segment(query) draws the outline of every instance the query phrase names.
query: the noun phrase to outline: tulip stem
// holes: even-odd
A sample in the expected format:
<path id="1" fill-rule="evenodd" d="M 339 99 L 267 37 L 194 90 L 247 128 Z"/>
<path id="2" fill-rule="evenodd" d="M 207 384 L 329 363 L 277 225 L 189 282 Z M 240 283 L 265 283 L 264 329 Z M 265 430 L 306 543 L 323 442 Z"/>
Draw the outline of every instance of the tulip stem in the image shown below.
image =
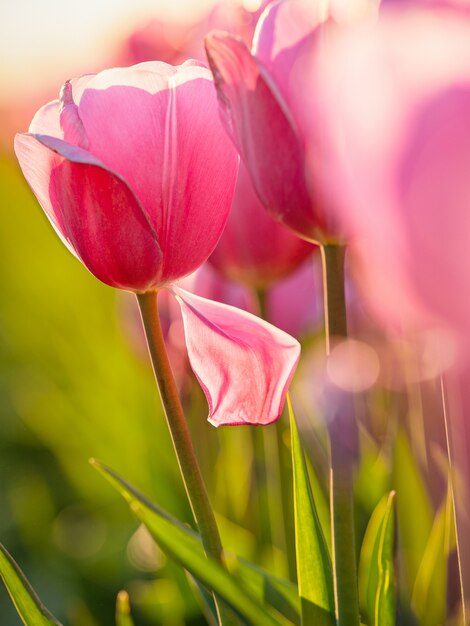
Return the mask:
<path id="1" fill-rule="evenodd" d="M 360 626 L 354 522 L 353 487 L 352 481 L 357 435 L 357 428 L 354 415 L 353 398 L 345 392 L 338 391 L 342 396 L 338 404 L 341 408 L 338 414 L 327 416 L 330 433 L 331 461 L 331 476 L 330 491 L 335 598 L 337 622 L 338 626 Z M 330 354 L 333 337 L 343 338 L 347 336 L 347 322 L 345 298 L 344 275 L 345 247 L 340 245 L 328 244 L 321 247 L 323 271 L 326 342 L 326 353 Z"/>
<path id="2" fill-rule="evenodd" d="M 158 312 L 157 293 L 153 292 L 137 294 L 138 302 L 147 340 L 148 347 L 161 399 L 177 458 L 185 488 L 192 511 L 199 530 L 206 555 L 213 558 L 224 566 L 223 550 L 215 518 L 199 466 L 167 353 Z M 220 624 L 230 622 L 224 620 L 225 608 L 220 606 L 220 602 L 214 596 Z"/>

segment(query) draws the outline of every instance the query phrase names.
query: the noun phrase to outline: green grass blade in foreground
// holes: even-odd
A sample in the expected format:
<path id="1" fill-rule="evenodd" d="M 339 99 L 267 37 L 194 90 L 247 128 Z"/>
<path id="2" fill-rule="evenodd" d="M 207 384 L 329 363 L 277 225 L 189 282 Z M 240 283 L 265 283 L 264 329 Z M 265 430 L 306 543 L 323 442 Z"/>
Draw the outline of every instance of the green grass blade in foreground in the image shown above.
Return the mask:
<path id="1" fill-rule="evenodd" d="M 400 532 L 401 547 L 403 552 L 406 575 L 404 578 L 413 589 L 431 531 L 433 523 L 433 516 L 431 502 L 418 463 L 413 455 L 406 433 L 402 430 L 397 433 L 394 452 L 393 487 L 396 492 L 396 502 L 398 525 Z"/>
<path id="2" fill-rule="evenodd" d="M 179 563 L 208 588 L 212 590 L 237 612 L 241 616 L 254 626 L 279 626 L 280 622 L 275 619 L 248 591 L 241 586 L 239 580 L 233 577 L 212 559 L 207 558 L 203 551 L 198 535 L 147 500 L 136 490 L 112 470 L 94 460 L 90 461 L 118 491 L 125 499 L 136 516 L 147 528 L 162 550 Z"/>
<path id="3" fill-rule="evenodd" d="M 333 577 L 331 562 L 326 542 L 323 534 L 314 503 L 305 460 L 289 398 L 288 405 L 291 429 L 293 470 L 294 480 L 294 502 L 296 545 L 297 571 L 299 592 L 301 601 L 302 621 L 302 626 L 331 626 L 335 623 Z"/>
<path id="4" fill-rule="evenodd" d="M 444 623 L 446 617 L 447 563 L 449 551 L 455 544 L 455 536 L 453 536 L 452 496 L 449 488 L 446 500 L 442 505 L 436 516 L 416 579 L 412 597 L 412 606 L 422 626 L 438 626 Z"/>
<path id="5" fill-rule="evenodd" d="M 116 626 L 134 626 L 134 622 L 131 615 L 130 605 L 128 593 L 125 591 L 120 591 L 117 596 L 116 605 Z"/>
<path id="6" fill-rule="evenodd" d="M 366 611 L 371 626 L 395 626 L 395 598 L 393 552 L 394 530 L 394 507 L 395 493 L 392 492 L 382 498 L 375 509 L 368 524 L 361 549 L 359 569 L 359 591 L 361 608 Z"/>
<path id="7" fill-rule="evenodd" d="M 263 603 L 275 608 L 282 616 L 292 624 L 299 625 L 301 620 L 301 610 L 297 586 L 293 583 L 284 579 L 273 576 L 268 572 L 262 568 L 248 561 L 239 557 L 235 557 L 228 560 L 229 570 L 236 575 L 239 579 L 243 581 L 253 594 L 257 598 Z"/>
<path id="8" fill-rule="evenodd" d="M 19 615 L 26 626 L 62 626 L 43 605 L 32 588 L 30 584 L 14 560 L 5 548 L 0 543 L 0 574 L 10 595 Z"/>

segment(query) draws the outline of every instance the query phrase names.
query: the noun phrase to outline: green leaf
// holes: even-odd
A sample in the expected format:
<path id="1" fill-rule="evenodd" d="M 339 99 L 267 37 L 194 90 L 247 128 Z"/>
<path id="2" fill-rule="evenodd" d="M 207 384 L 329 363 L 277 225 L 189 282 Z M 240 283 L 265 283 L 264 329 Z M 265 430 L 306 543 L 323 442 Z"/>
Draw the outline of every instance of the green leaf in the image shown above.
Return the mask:
<path id="1" fill-rule="evenodd" d="M 394 528 L 394 507 L 395 493 L 391 492 L 380 500 L 372 515 L 365 533 L 361 551 L 359 569 L 359 591 L 361 606 L 368 616 L 370 625 L 378 626 L 395 626 L 395 598 L 393 552 Z"/>
<path id="2" fill-rule="evenodd" d="M 393 479 L 393 486 L 396 492 L 396 502 L 401 545 L 403 551 L 405 566 L 403 573 L 406 577 L 402 588 L 413 589 L 415 582 L 426 547 L 433 523 L 433 516 L 431 503 L 418 465 L 413 455 L 405 433 L 401 431 L 397 433 L 395 445 Z"/>
<path id="3" fill-rule="evenodd" d="M 412 598 L 412 606 L 422 626 L 437 626 L 445 622 L 446 608 L 447 565 L 452 529 L 452 502 L 450 488 L 446 500 L 436 515 L 415 582 Z"/>
<path id="4" fill-rule="evenodd" d="M 149 501 L 111 469 L 91 459 L 92 465 L 97 468 L 128 502 L 132 511 L 136 516 L 146 527 L 164 552 L 177 561 L 197 579 L 223 599 L 240 615 L 247 620 L 254 626 L 279 626 L 280 622 L 275 619 L 269 612 L 266 607 L 261 606 L 254 596 L 241 585 L 239 580 L 231 575 L 216 562 L 205 555 L 198 535 Z"/>
<path id="5" fill-rule="evenodd" d="M 134 626 L 134 622 L 131 615 L 129 597 L 128 593 L 123 590 L 118 593 L 116 603 L 116 626 Z"/>
<path id="6" fill-rule="evenodd" d="M 293 583 L 284 579 L 273 576 L 268 572 L 262 568 L 240 557 L 236 557 L 229 560 L 228 564 L 230 571 L 246 584 L 255 597 L 264 604 L 268 604 L 274 608 L 291 623 L 298 625 L 300 624 L 300 615 L 301 609 L 297 586 Z"/>
<path id="7" fill-rule="evenodd" d="M 25 626 L 62 626 L 43 605 L 32 588 L 22 571 L 7 550 L 0 543 L 0 574 L 11 597 L 16 609 L 22 620 Z"/>
<path id="8" fill-rule="evenodd" d="M 302 625 L 331 626 L 335 623 L 333 580 L 332 568 L 328 548 L 321 527 L 314 502 L 306 464 L 289 398 L 288 407 L 290 419 L 292 446 L 292 456 L 294 484 L 294 502 L 296 545 L 297 573 L 299 592 L 301 601 Z"/>

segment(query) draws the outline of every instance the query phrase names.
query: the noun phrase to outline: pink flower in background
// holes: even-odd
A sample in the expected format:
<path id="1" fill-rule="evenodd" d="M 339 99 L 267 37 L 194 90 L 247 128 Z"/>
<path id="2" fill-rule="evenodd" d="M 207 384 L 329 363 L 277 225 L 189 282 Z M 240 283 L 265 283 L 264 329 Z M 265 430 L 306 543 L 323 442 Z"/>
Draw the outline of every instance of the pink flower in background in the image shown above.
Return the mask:
<path id="1" fill-rule="evenodd" d="M 209 400 L 212 423 L 268 423 L 278 418 L 286 389 L 299 357 L 300 348 L 296 340 L 249 314 L 196 297 L 170 284 L 198 268 L 215 248 L 228 216 L 237 174 L 238 157 L 219 120 L 216 97 L 209 70 L 189 60 L 183 66 L 175 67 L 159 62 L 145 63 L 129 68 L 117 68 L 73 80 L 64 84 L 60 99 L 49 103 L 36 113 L 28 133 L 16 135 L 15 148 L 23 173 L 57 233 L 68 248 L 97 278 L 111 286 L 140 293 L 167 287 L 177 295 L 185 317 L 185 330 L 190 360 Z M 247 371 L 254 372 L 253 385 L 240 396 L 240 376 L 246 382 Z M 223 394 L 224 402 L 213 401 Z"/>
<path id="2" fill-rule="evenodd" d="M 284 226 L 276 222 L 267 214 L 254 191 L 245 166 L 241 163 L 230 215 L 222 237 L 208 261 L 227 278 L 251 287 L 264 288 L 288 275 L 315 250 L 314 246 L 303 241 L 294 235 Z"/>
<path id="3" fill-rule="evenodd" d="M 266 319 L 277 327 L 298 338 L 313 332 L 323 323 L 323 308 L 321 267 L 318 256 L 304 262 L 288 276 L 267 288 L 266 293 Z M 245 287 L 241 284 L 227 280 L 207 262 L 193 276 L 193 280 L 190 291 L 200 296 L 242 308 L 249 312 L 256 313 L 260 308 L 255 294 L 252 289 Z M 184 287 L 189 288 L 185 281 Z"/>
<path id="4" fill-rule="evenodd" d="M 322 147 L 319 141 L 313 153 L 307 154 L 304 121 L 301 115 L 304 92 L 302 76 L 294 74 L 297 60 L 310 53 L 322 37 L 324 22 L 327 16 L 321 3 L 308 0 L 284 0 L 270 5 L 257 24 L 252 53 L 243 41 L 227 33 L 213 32 L 206 37 L 206 50 L 219 95 L 222 118 L 248 169 L 257 193 L 262 203 L 275 219 L 281 221 L 302 237 L 310 241 L 322 243 L 342 237 L 342 227 L 329 205 L 329 200 L 318 183 L 319 173 L 322 167 Z"/>
<path id="5" fill-rule="evenodd" d="M 470 330 L 470 300 L 467 296 L 470 274 L 468 255 L 470 240 L 470 179 L 468 175 L 470 160 L 470 14 L 442 4 L 412 3 L 388 3 L 382 7 L 379 22 L 375 27 L 364 26 L 348 33 L 330 32 L 329 53 L 301 61 L 298 68 L 306 77 L 305 121 L 310 120 L 312 138 L 310 148 L 314 152 L 315 117 L 322 118 L 327 155 L 324 181 L 347 228 L 362 285 L 384 321 L 419 327 L 442 323 L 466 333 Z"/>
<path id="6" fill-rule="evenodd" d="M 183 63 L 187 58 L 193 58 L 205 62 L 206 58 L 204 50 L 203 38 L 210 30 L 215 28 L 224 30 L 240 36 L 247 44 L 251 42 L 257 19 L 269 1 L 263 0 L 258 8 L 252 11 L 247 9 L 241 4 L 222 0 L 207 8 L 197 20 L 191 15 L 179 15 L 177 19 L 154 18 L 144 22 L 125 38 L 120 45 L 114 59 L 115 65 L 132 65 L 138 63 L 157 59 L 173 64 Z"/>

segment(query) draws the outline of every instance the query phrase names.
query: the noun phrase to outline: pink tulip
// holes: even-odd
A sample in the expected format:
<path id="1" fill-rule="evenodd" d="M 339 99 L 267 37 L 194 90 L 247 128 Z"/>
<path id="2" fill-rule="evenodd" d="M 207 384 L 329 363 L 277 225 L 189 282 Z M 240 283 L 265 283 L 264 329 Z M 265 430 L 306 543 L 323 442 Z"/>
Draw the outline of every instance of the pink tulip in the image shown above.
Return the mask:
<path id="1" fill-rule="evenodd" d="M 251 287 L 264 288 L 288 275 L 315 250 L 313 246 L 301 240 L 290 232 L 285 226 L 276 222 L 267 214 L 254 191 L 245 166 L 241 163 L 230 215 L 224 232 L 209 260 L 211 264 L 227 278 Z"/>
<path id="2" fill-rule="evenodd" d="M 328 155 L 324 181 L 345 224 L 362 285 L 379 314 L 389 323 L 418 327 L 445 323 L 455 329 L 470 330 L 470 301 L 467 294 L 470 277 L 468 254 L 470 241 L 469 186 L 468 168 L 470 159 L 470 14 L 442 4 L 410 3 L 390 3 L 383 7 L 377 26 L 359 28 L 349 33 L 330 33 L 329 53 L 320 58 L 305 59 L 298 67 L 307 76 L 305 87 L 310 96 L 304 114 L 306 127 L 310 122 L 311 148 L 314 152 L 315 117 L 323 119 L 324 141 Z"/>
<path id="3" fill-rule="evenodd" d="M 322 147 L 320 141 L 316 146 L 316 153 L 307 159 L 304 124 L 298 110 L 302 108 L 303 91 L 300 76 L 293 76 L 297 61 L 311 50 L 321 38 L 325 16 L 319 3 L 313 3 L 309 0 L 287 0 L 271 4 L 260 19 L 254 38 L 252 53 L 241 40 L 226 33 L 214 32 L 206 36 L 206 49 L 217 87 L 223 120 L 249 171 L 256 191 L 262 203 L 275 219 L 283 222 L 306 240 L 324 244 L 341 236 L 342 229 L 331 210 L 328 199 L 317 182 L 322 162 Z"/>
<path id="4" fill-rule="evenodd" d="M 319 263 L 314 263 L 315 259 L 308 259 L 288 276 L 268 288 L 266 292 L 266 319 L 272 324 L 297 338 L 316 330 L 323 321 L 322 278 Z M 206 298 L 241 308 L 249 312 L 254 313 L 259 310 L 259 304 L 253 290 L 243 286 L 239 283 L 231 282 L 212 267 L 210 263 L 206 263 L 193 275 L 194 279 L 190 288 L 191 292 Z M 184 288 L 189 288 L 185 283 Z"/>
<path id="5" fill-rule="evenodd" d="M 38 111 L 31 124 L 29 133 L 17 135 L 15 149 L 25 176 L 54 227 L 69 249 L 102 281 L 112 286 L 140 292 L 159 287 L 194 271 L 212 252 L 225 226 L 236 177 L 237 165 L 236 155 L 216 117 L 216 104 L 209 72 L 195 63 L 189 62 L 176 68 L 162 63 L 148 63 L 124 69 L 113 69 L 65 83 L 59 101 L 53 101 Z"/>
<path id="6" fill-rule="evenodd" d="M 156 291 L 193 271 L 205 261 L 215 247 L 227 220 L 236 179 L 238 158 L 218 119 L 216 97 L 209 71 L 192 60 L 177 68 L 160 62 L 144 63 L 133 67 L 112 69 L 66 82 L 59 99 L 46 105 L 34 117 L 28 133 L 16 135 L 15 148 L 23 173 L 57 233 L 68 248 L 97 278 L 111 286 L 143 294 Z M 281 331 L 243 312 L 201 299 L 174 287 L 185 318 L 186 338 L 193 367 L 209 399 L 212 423 L 266 423 L 277 418 L 299 355 L 299 344 Z M 254 373 L 253 385 L 246 385 L 246 372 Z M 246 387 L 241 395 L 240 379 Z"/>

